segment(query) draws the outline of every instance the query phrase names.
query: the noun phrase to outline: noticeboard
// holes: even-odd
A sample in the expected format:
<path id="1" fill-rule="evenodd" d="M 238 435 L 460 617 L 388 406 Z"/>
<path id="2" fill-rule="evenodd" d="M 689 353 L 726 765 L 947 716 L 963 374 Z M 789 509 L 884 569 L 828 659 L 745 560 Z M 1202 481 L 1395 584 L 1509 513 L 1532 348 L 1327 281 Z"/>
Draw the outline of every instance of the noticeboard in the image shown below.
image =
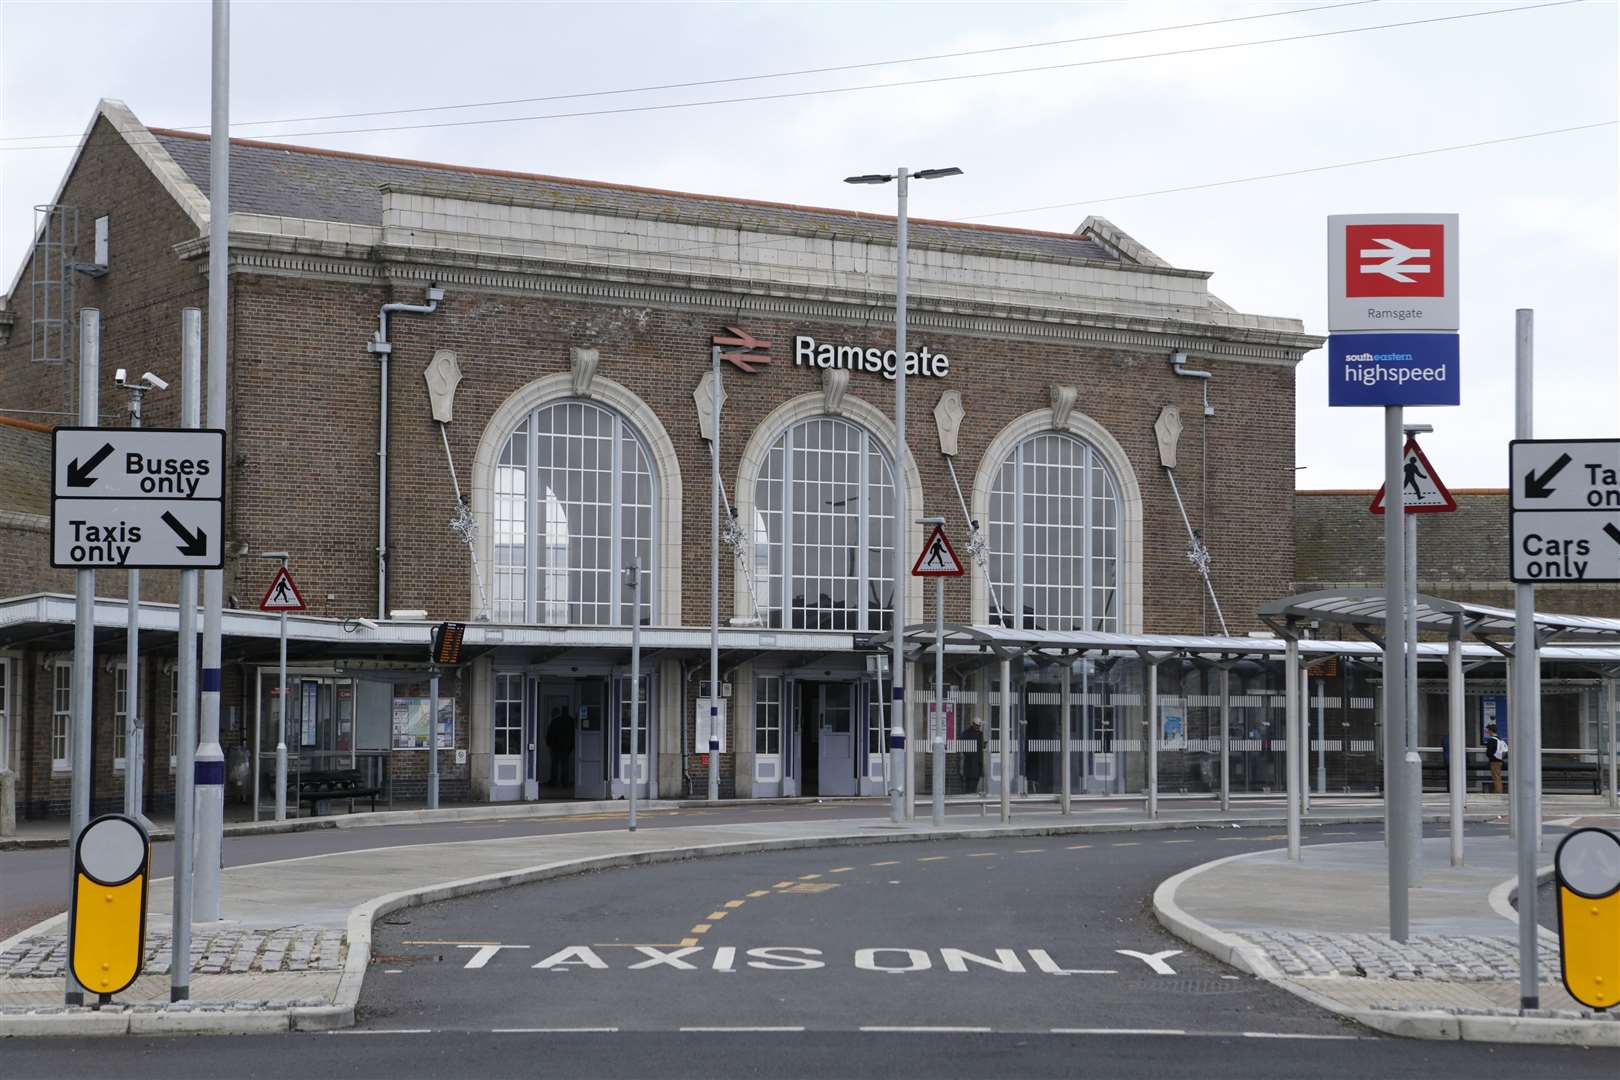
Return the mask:
<path id="1" fill-rule="evenodd" d="M 392 722 L 392 750 L 427 750 L 429 698 L 395 697 L 393 701 Z M 454 748 L 455 703 L 453 699 L 441 698 L 439 702 L 438 731 L 438 745 L 441 750 Z"/>

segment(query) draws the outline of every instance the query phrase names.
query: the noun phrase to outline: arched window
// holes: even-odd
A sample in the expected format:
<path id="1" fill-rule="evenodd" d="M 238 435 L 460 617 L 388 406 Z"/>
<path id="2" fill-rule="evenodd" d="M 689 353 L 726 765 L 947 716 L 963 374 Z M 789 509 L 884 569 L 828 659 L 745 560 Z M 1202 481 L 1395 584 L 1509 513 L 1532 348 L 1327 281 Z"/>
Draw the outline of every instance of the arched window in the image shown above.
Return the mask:
<path id="1" fill-rule="evenodd" d="M 1036 629 L 1118 631 L 1121 627 L 1120 565 L 1121 531 L 1120 498 L 1115 480 L 1094 447 L 1067 433 L 1043 432 L 1020 441 L 998 470 L 990 493 L 988 522 L 990 618 L 1004 625 Z"/>
<path id="2" fill-rule="evenodd" d="M 799 421 L 787 429 L 769 449 L 755 485 L 753 524 L 754 575 L 760 617 L 771 627 L 847 630 L 882 630 L 890 628 L 894 586 L 893 576 L 895 489 L 891 460 L 867 430 L 843 418 L 823 416 Z"/>
<path id="3" fill-rule="evenodd" d="M 492 571 L 494 615 L 498 621 L 567 625 L 629 625 L 630 599 L 619 575 L 632 556 L 639 556 L 642 568 L 654 572 L 656 479 L 651 457 L 640 435 L 616 412 L 590 401 L 562 400 L 540 406 L 519 422 L 500 453 L 494 476 Z M 642 622 L 653 620 L 652 590 L 643 590 Z"/>

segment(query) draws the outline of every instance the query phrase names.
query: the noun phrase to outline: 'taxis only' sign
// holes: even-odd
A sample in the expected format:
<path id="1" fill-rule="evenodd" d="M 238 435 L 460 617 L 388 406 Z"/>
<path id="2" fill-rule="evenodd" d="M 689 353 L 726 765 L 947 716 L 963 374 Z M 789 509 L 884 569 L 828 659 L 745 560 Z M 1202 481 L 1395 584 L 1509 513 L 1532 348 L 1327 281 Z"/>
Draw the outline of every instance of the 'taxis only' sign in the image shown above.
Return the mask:
<path id="1" fill-rule="evenodd" d="M 73 569 L 220 569 L 223 565 L 224 432 L 216 429 L 139 429 L 57 428 L 53 438 L 52 566 Z"/>

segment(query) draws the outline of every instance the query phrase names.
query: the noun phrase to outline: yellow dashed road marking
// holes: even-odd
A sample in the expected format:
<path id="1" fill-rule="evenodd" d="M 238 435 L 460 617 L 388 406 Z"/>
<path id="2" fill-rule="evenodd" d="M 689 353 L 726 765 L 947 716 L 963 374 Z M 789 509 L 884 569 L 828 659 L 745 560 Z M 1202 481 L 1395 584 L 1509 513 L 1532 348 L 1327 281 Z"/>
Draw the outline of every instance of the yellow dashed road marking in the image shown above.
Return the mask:
<path id="1" fill-rule="evenodd" d="M 979 852 L 977 853 L 971 853 L 966 857 L 975 858 L 994 857 L 996 853 L 992 852 Z"/>
<path id="2" fill-rule="evenodd" d="M 853 867 L 846 866 L 842 867 L 837 867 L 833 868 L 828 872 L 833 873 L 843 873 L 851 871 Z"/>
<path id="3" fill-rule="evenodd" d="M 928 857 L 922 857 L 916 860 L 920 862 L 939 861 L 943 861 L 949 858 L 948 856 L 932 856 Z"/>
<path id="4" fill-rule="evenodd" d="M 741 899 L 738 899 L 727 901 L 724 906 L 729 909 L 735 909 L 744 905 L 746 901 Z"/>
<path id="5" fill-rule="evenodd" d="M 823 876 L 821 873 L 808 873 L 806 874 L 800 875 L 799 880 L 804 881 L 814 880 Z"/>
<path id="6" fill-rule="evenodd" d="M 722 920 L 727 916 L 728 912 L 722 911 L 716 911 L 711 913 L 705 917 L 712 922 Z"/>
<path id="7" fill-rule="evenodd" d="M 695 937 L 683 938 L 678 947 L 691 947 L 699 944 L 699 939 Z"/>
<path id="8" fill-rule="evenodd" d="M 694 934 L 703 934 L 707 932 L 711 929 L 711 925 L 706 923 L 701 923 L 694 926 L 690 929 L 689 933 Z"/>
<path id="9" fill-rule="evenodd" d="M 876 862 L 868 865 L 875 867 L 879 867 L 898 865 L 898 860 L 889 860 Z"/>
<path id="10" fill-rule="evenodd" d="M 769 890 L 762 889 L 749 892 L 747 896 L 751 898 L 757 898 L 769 895 Z"/>
<path id="11" fill-rule="evenodd" d="M 1077 850 L 1090 848 L 1092 844 L 1077 844 L 1073 845 L 1068 845 L 1066 850 Z"/>
<path id="12" fill-rule="evenodd" d="M 780 889 L 789 887 L 795 883 L 790 880 L 788 881 L 780 881 L 774 884 L 773 888 Z"/>

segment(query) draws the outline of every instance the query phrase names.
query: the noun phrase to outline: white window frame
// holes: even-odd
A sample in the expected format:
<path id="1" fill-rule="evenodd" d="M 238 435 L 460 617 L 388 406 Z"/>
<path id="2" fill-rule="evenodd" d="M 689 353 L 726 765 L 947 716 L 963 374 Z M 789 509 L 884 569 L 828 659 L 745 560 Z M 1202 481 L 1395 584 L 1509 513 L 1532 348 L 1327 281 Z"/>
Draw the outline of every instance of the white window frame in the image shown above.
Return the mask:
<path id="1" fill-rule="evenodd" d="M 512 529 L 522 527 L 521 563 L 499 562 L 498 550 L 492 552 L 497 611 L 515 606 L 521 610 L 504 612 L 502 618 L 538 625 L 625 626 L 627 600 L 619 590 L 628 539 L 625 528 L 626 505 L 623 497 L 630 456 L 639 451 L 645 463 L 651 501 L 648 509 L 648 535 L 634 540 L 648 548 L 644 568 L 658 582 L 664 494 L 658 458 L 648 437 L 621 410 L 592 399 L 565 397 L 541 402 L 518 418 L 496 453 L 493 482 L 496 494 L 492 516 L 495 538 L 508 548 L 519 548 L 512 541 Z M 614 422 L 608 448 L 609 490 L 605 502 L 599 492 L 595 501 L 583 500 L 574 504 L 608 511 L 609 536 L 590 535 L 587 539 L 607 541 L 609 556 L 607 567 L 541 566 L 541 548 L 546 541 L 550 489 L 539 484 L 541 439 L 553 439 L 566 450 L 568 441 L 599 440 L 604 436 L 552 431 L 542 435 L 538 428 L 541 414 L 557 410 L 559 415 L 570 406 L 599 410 Z M 521 469 L 524 476 L 522 506 L 517 514 L 503 515 L 510 507 L 501 501 L 515 496 L 502 490 L 502 469 Z M 579 574 L 597 575 L 606 586 L 607 598 L 576 596 L 570 586 Z M 659 591 L 655 589 L 643 593 L 644 625 L 656 624 L 659 614 Z M 525 441 L 525 461 L 517 466 L 501 465 L 508 446 L 519 436 Z M 521 575 L 523 598 L 520 602 L 505 596 L 501 581 L 515 570 Z M 582 615 L 605 604 L 610 618 L 576 623 L 570 620 L 576 609 Z M 590 472 L 589 467 L 552 465 L 547 468 Z M 550 597 L 550 587 L 561 582 L 562 598 Z M 543 584 L 549 596 L 541 598 Z"/>
<path id="2" fill-rule="evenodd" d="M 1029 627 L 1043 629 L 1075 629 L 1060 622 L 1077 623 L 1079 629 L 1118 632 L 1125 628 L 1124 583 L 1126 572 L 1124 506 L 1119 480 L 1098 448 L 1083 438 L 1065 431 L 1039 431 L 1020 438 L 990 473 L 985 537 L 991 548 L 986 577 L 989 588 L 999 597 L 1007 622 L 1025 629 L 1025 597 L 1040 592 L 1045 604 L 1032 604 Z M 1026 489 L 1026 471 L 1032 468 L 1053 469 L 1053 462 L 1036 463 L 1025 460 L 1028 449 L 1041 440 L 1059 440 L 1074 444 L 1082 456 L 1081 464 L 1066 464 L 1061 467 L 1078 471 L 1082 483 L 1077 505 L 1062 505 L 1049 493 L 1032 496 Z M 1059 557 L 1052 543 L 1054 527 L 1078 533 L 1082 547 L 1078 554 L 1065 556 L 1079 562 L 1080 580 L 1063 585 L 1044 580 L 1050 558 Z M 1063 616 L 1046 590 L 1059 589 L 1078 594 L 1079 612 Z M 995 508 L 1001 477 L 1010 471 L 1012 484 L 1005 494 L 1011 505 L 1010 519 L 998 519 Z M 1030 498 L 1042 499 L 1045 507 L 1057 509 L 1056 521 L 1034 522 L 1029 517 Z M 1111 587 L 1113 594 L 1112 615 L 1102 615 L 1095 609 L 1097 591 Z M 1095 581 L 1094 574 L 1099 559 L 1112 563 L 1113 585 L 1104 586 Z M 1098 501 L 1112 502 L 1112 524 L 1098 523 L 1093 512 Z M 1114 551 L 1107 557 L 1097 551 L 1099 538 L 1111 532 Z M 996 551 L 996 541 L 1003 530 L 1011 535 L 1012 551 Z M 995 573 L 1000 559 L 1011 567 L 1010 580 L 996 580 Z M 1094 483 L 1100 473 L 1109 489 L 1104 493 L 1095 492 Z M 997 621 L 993 609 L 989 620 Z M 1033 568 L 1036 580 L 1029 580 Z"/>
<path id="3" fill-rule="evenodd" d="M 803 574 L 795 559 L 796 546 L 808 551 L 810 545 L 794 545 L 794 517 L 804 510 L 797 504 L 804 482 L 795 472 L 796 454 L 825 456 L 849 453 L 849 449 L 804 446 L 801 440 L 813 425 L 842 424 L 859 436 L 857 483 L 861 505 L 872 506 L 874 485 L 871 466 L 874 458 L 888 474 L 891 500 L 899 499 L 901 478 L 886 445 L 864 425 L 847 417 L 822 414 L 799 419 L 786 426 L 766 448 L 764 458 L 753 480 L 755 490 L 752 498 L 754 573 L 761 592 L 756 611 L 766 628 L 773 626 L 772 619 L 778 619 L 780 628 L 820 629 L 807 623 L 817 607 L 794 608 L 795 576 Z M 891 619 L 896 601 L 903 603 L 907 582 L 894 582 L 883 573 L 892 574 L 892 547 L 880 547 L 880 531 L 892 531 L 892 515 L 858 515 L 857 559 L 854 579 L 855 611 L 854 626 L 841 628 L 843 632 L 859 632 L 885 628 L 874 627 L 868 596 L 873 580 L 891 580 Z M 767 511 L 759 490 L 765 485 L 780 486 L 779 508 Z M 771 541 L 766 513 L 775 517 L 780 539 Z M 769 556 L 780 548 L 780 572 L 772 572 Z M 849 582 L 847 575 L 823 575 L 812 580 Z M 872 574 L 873 551 L 885 553 L 878 563 L 880 574 Z M 799 627 L 796 620 L 803 616 L 807 625 Z"/>
<path id="4" fill-rule="evenodd" d="M 113 733 L 112 739 L 114 772 L 123 772 L 127 766 L 127 746 L 126 733 L 128 720 L 129 696 L 129 674 L 127 662 L 119 662 L 114 667 L 114 690 Z"/>
<path id="5" fill-rule="evenodd" d="M 73 666 L 71 660 L 59 660 L 52 663 L 52 725 L 50 739 L 51 768 L 53 773 L 70 773 L 72 769 L 73 699 Z M 66 686 L 62 685 L 64 671 Z M 60 744 L 61 756 L 57 753 Z"/>

